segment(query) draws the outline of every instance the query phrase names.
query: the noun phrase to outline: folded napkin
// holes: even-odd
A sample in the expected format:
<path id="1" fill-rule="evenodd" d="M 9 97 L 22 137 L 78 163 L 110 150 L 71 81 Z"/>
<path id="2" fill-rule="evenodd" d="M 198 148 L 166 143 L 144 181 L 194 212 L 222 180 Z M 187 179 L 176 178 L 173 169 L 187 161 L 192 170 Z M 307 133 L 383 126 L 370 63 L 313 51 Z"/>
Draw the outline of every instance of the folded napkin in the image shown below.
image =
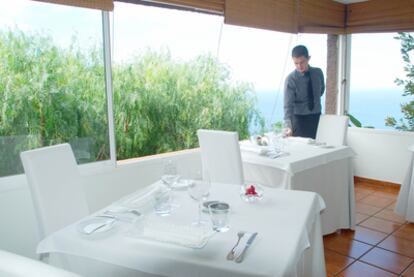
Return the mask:
<path id="1" fill-rule="evenodd" d="M 156 183 L 138 191 L 127 197 L 122 199 L 116 203 L 122 206 L 125 206 L 139 209 L 140 208 L 145 208 L 152 207 L 154 203 L 154 195 L 159 191 L 161 187 L 160 183 L 156 182 L 158 183 Z"/>
<path id="2" fill-rule="evenodd" d="M 300 137 L 288 137 L 287 139 L 292 142 L 295 142 L 307 144 L 314 144 L 315 142 L 315 140 L 310 138 Z"/>
<path id="3" fill-rule="evenodd" d="M 140 237 L 143 238 L 163 242 L 170 243 L 186 247 L 193 248 L 201 248 L 205 246 L 208 241 L 214 234 L 211 228 L 204 227 L 200 227 L 185 225 L 178 225 L 158 220 L 152 219 L 154 220 L 147 220 L 143 231 Z"/>
<path id="4" fill-rule="evenodd" d="M 253 145 L 241 144 L 240 147 L 242 151 L 246 151 L 256 153 L 260 155 L 265 155 L 271 151 L 273 150 L 269 147 L 266 147 Z"/>

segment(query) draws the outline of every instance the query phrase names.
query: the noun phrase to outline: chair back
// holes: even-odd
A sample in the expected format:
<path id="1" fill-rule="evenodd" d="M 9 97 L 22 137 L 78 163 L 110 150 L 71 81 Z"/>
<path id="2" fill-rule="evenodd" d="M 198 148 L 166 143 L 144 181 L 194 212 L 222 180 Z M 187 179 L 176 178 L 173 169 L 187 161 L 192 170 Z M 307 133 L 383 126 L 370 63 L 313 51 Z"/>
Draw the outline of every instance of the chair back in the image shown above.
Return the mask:
<path id="1" fill-rule="evenodd" d="M 242 185 L 244 181 L 243 169 L 242 164 L 239 141 L 237 132 L 233 132 L 213 130 L 206 130 L 200 129 L 197 133 L 201 151 L 201 155 L 204 177 L 207 173 L 212 182 L 227 183 Z"/>
<path id="2" fill-rule="evenodd" d="M 326 143 L 329 145 L 337 146 L 346 145 L 346 139 L 349 119 L 348 116 L 332 115 L 321 115 L 319 121 L 316 137 L 316 141 Z"/>
<path id="3" fill-rule="evenodd" d="M 42 239 L 51 233 L 60 229 L 88 215 L 89 210 L 83 188 L 82 179 L 79 173 L 77 164 L 71 148 L 69 144 L 62 144 L 26 151 L 20 154 L 24 169 L 31 193 L 38 223 L 40 238 Z"/>
<path id="4" fill-rule="evenodd" d="M 58 268 L 39 261 L 22 256 L 12 253 L 6 251 L 0 250 L 0 276 L 15 277 L 80 277 L 80 275 Z"/>

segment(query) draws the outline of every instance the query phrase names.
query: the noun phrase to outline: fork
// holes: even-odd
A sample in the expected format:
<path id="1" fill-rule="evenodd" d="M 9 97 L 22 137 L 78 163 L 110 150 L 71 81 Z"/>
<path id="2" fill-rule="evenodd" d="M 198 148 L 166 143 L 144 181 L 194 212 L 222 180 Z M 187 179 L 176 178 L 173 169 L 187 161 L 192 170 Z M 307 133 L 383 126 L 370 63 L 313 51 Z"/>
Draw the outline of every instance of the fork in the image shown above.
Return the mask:
<path id="1" fill-rule="evenodd" d="M 235 257 L 235 250 L 239 243 L 242 237 L 243 237 L 245 233 L 244 231 L 240 231 L 237 233 L 238 239 L 236 243 L 232 249 L 230 251 L 227 256 L 227 260 L 233 260 Z"/>

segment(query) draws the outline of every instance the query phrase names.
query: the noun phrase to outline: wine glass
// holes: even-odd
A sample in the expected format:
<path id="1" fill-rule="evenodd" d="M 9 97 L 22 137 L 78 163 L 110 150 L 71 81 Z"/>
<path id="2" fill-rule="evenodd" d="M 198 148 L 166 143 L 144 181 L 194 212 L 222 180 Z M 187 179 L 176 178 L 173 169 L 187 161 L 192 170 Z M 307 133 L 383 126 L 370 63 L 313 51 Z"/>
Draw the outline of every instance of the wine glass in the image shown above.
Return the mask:
<path id="1" fill-rule="evenodd" d="M 211 184 L 209 178 L 205 176 L 204 180 L 199 172 L 198 172 L 191 182 L 188 188 L 188 192 L 190 197 L 194 200 L 198 202 L 198 217 L 197 221 L 193 222 L 194 227 L 195 226 L 201 226 L 205 224 L 206 222 L 201 221 L 202 204 L 203 200 L 204 200 L 208 197 Z"/>
<path id="2" fill-rule="evenodd" d="M 161 178 L 162 182 L 170 188 L 172 189 L 177 183 L 180 177 L 177 172 L 177 168 L 175 163 L 171 160 L 166 160 L 168 161 L 164 161 L 163 174 Z"/>

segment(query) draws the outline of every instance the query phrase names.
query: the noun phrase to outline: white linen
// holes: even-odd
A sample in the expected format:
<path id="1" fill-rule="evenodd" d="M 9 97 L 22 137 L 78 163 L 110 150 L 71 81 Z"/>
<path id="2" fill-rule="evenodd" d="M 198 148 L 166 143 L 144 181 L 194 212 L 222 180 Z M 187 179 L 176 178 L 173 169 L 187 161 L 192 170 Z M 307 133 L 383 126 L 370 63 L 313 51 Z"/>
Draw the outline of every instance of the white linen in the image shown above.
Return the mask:
<path id="1" fill-rule="evenodd" d="M 294 142 L 308 144 L 314 144 L 315 142 L 315 140 L 310 138 L 300 137 L 294 137 L 290 136 L 292 137 L 287 137 L 286 140 L 288 140 L 290 142 Z"/>
<path id="2" fill-rule="evenodd" d="M 339 146 L 346 145 L 346 141 L 348 125 L 348 120 L 349 120 L 348 116 L 342 115 L 324 114 L 320 116 L 316 136 L 316 142 L 321 143 L 325 143 L 329 145 Z"/>
<path id="3" fill-rule="evenodd" d="M 239 186 L 224 184 L 213 184 L 210 193 L 210 199 L 223 201 L 229 203 L 231 208 L 230 229 L 227 233 L 218 233 L 201 249 L 195 249 L 127 236 L 121 231 L 128 227 L 121 221 L 118 231 L 105 238 L 97 240 L 81 238 L 76 231 L 76 225 L 69 226 L 43 240 L 38 246 L 38 253 L 64 253 L 66 258 L 73 256 L 79 261 L 79 257 L 84 257 L 86 261 L 97 260 L 104 264 L 102 268 L 108 268 L 108 264 L 112 264 L 111 271 L 100 272 L 101 276 L 116 276 L 126 268 L 151 274 L 158 276 L 209 276 L 237 277 L 242 276 L 325 276 L 325 269 L 322 238 L 320 231 L 319 213 L 324 206 L 323 200 L 314 193 L 265 188 L 263 201 L 253 204 L 244 202 L 239 198 Z M 166 223 L 189 224 L 197 218 L 197 204 L 189 198 L 186 192 L 177 192 L 177 201 L 181 206 L 175 209 L 171 216 L 162 218 Z M 246 254 L 244 261 L 240 264 L 226 260 L 227 254 L 234 244 L 239 230 L 260 233 Z M 80 267 L 70 269 L 89 276 L 97 276 L 101 266 L 92 268 L 90 262 L 86 268 Z M 150 213 L 149 218 L 156 216 Z"/>
<path id="4" fill-rule="evenodd" d="M 409 149 L 412 153 L 411 161 L 407 169 L 407 172 L 404 180 L 401 186 L 397 201 L 396 207 L 395 208 L 395 212 L 400 215 L 405 217 L 406 220 L 410 222 L 414 222 L 414 180 L 413 176 L 414 168 L 414 146 L 411 146 Z"/>
<path id="5" fill-rule="evenodd" d="M 293 142 L 285 140 L 285 151 L 290 154 L 276 159 L 270 159 L 251 152 L 243 151 L 242 154 L 245 177 L 246 181 L 260 183 L 266 186 L 274 187 L 292 190 L 303 190 L 315 192 L 322 196 L 328 208 L 321 214 L 322 228 L 322 234 L 328 234 L 334 232 L 338 229 L 347 228 L 355 228 L 355 207 L 353 173 L 352 157 L 355 155 L 352 149 L 346 146 L 340 146 L 332 148 L 321 148 L 317 146 Z M 240 143 L 243 144 L 251 144 L 247 140 Z"/>
<path id="6" fill-rule="evenodd" d="M 215 182 L 227 183 L 231 184 L 242 185 L 244 181 L 244 177 L 239 142 L 238 133 L 234 132 L 215 130 L 207 130 L 200 129 L 197 132 L 201 153 L 201 157 L 203 172 L 203 177 Z"/>
<path id="7" fill-rule="evenodd" d="M 188 225 L 180 225 L 168 223 L 164 221 L 157 219 L 152 219 L 151 221 L 147 220 L 143 229 L 142 234 L 139 234 L 138 238 L 144 239 L 148 239 L 162 242 L 171 243 L 187 247 L 194 248 L 201 248 L 205 246 L 214 233 L 211 228 L 199 228 L 194 226 Z"/>
<path id="8" fill-rule="evenodd" d="M 35 210 L 39 230 L 40 240 L 52 233 L 76 221 L 89 214 L 90 214 L 85 194 L 83 188 L 82 179 L 71 147 L 68 143 L 56 145 L 25 151 L 20 154 L 29 186 Z"/>

